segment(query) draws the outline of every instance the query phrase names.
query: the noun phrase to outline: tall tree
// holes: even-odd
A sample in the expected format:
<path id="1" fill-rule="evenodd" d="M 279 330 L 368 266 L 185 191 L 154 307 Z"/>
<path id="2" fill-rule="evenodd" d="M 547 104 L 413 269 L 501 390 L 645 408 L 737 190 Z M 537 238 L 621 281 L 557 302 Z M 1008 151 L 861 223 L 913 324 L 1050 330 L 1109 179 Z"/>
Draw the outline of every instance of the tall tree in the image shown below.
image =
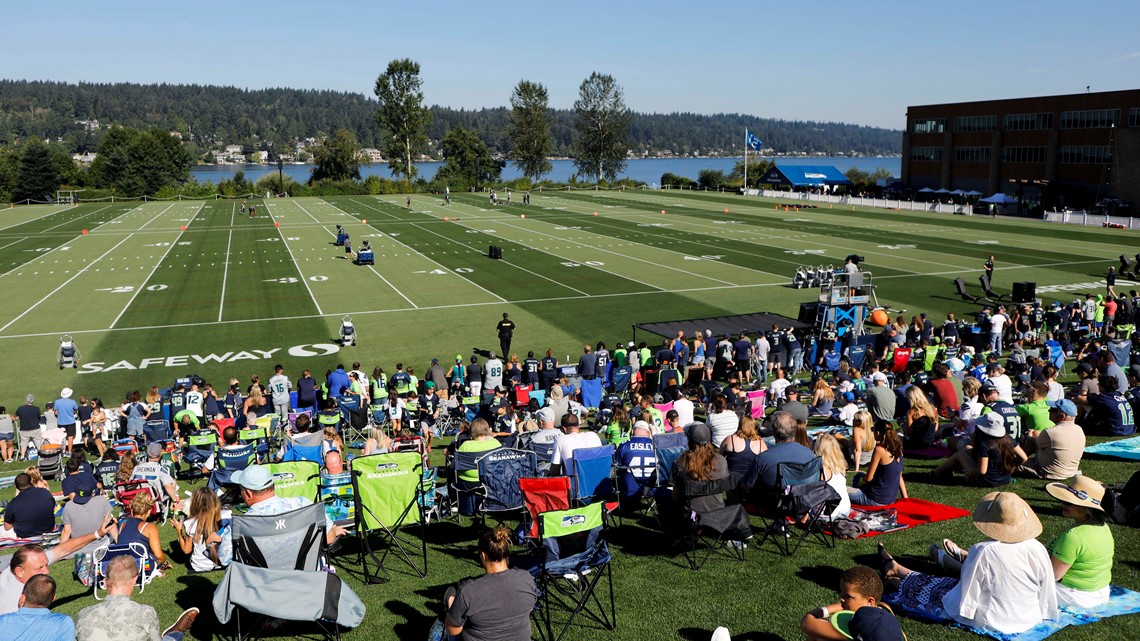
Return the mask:
<path id="1" fill-rule="evenodd" d="M 406 181 L 415 177 L 416 169 L 413 165 L 413 158 L 427 143 L 426 131 L 431 121 L 431 113 L 423 104 L 422 82 L 419 64 L 408 58 L 390 61 L 386 71 L 377 78 L 374 91 L 380 105 L 376 117 L 385 135 L 385 154 L 388 158 L 388 164 L 394 174 L 404 176 Z"/>
<path id="2" fill-rule="evenodd" d="M 624 102 L 623 91 L 612 76 L 595 72 L 580 85 L 579 99 L 574 103 L 576 137 L 573 147 L 574 163 L 580 174 L 613 181 L 626 166 L 627 136 L 631 114 Z"/>
<path id="3" fill-rule="evenodd" d="M 548 106 L 548 91 L 542 84 L 522 79 L 514 89 L 510 98 L 511 108 L 511 122 L 509 130 L 510 150 L 508 156 L 525 176 L 534 181 L 552 170 L 552 165 L 548 159 L 553 146 L 547 112 Z"/>
<path id="4" fill-rule="evenodd" d="M 59 185 L 58 175 L 52 160 L 52 151 L 38 139 L 34 139 L 25 146 L 21 159 L 15 187 L 12 200 L 21 201 L 28 199 L 42 201 L 53 196 Z"/>
<path id="5" fill-rule="evenodd" d="M 458 127 L 447 132 L 442 141 L 442 149 L 446 164 L 436 173 L 436 180 L 445 182 L 459 190 L 465 190 L 470 187 L 478 187 L 481 183 L 494 182 L 500 180 L 502 163 L 494 159 L 488 146 L 473 130 Z"/>
<path id="6" fill-rule="evenodd" d="M 361 176 L 357 140 L 354 134 L 346 129 L 339 129 L 314 150 L 314 161 L 316 165 L 312 171 L 310 183 L 321 179 L 344 180 L 359 180 Z"/>

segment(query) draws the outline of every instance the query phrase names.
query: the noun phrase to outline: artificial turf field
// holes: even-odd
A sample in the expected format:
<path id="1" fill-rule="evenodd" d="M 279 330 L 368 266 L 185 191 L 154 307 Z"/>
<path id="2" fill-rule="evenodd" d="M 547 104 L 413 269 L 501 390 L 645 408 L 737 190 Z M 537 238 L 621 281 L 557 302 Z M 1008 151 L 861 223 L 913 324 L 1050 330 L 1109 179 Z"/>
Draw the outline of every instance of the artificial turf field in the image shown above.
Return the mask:
<path id="1" fill-rule="evenodd" d="M 0 210 L 0 391 L 0 403 L 12 409 L 30 391 L 42 402 L 56 398 L 61 386 L 117 403 L 127 390 L 170 385 L 176 376 L 194 373 L 223 386 L 228 377 L 269 376 L 278 361 L 294 379 L 306 367 L 319 377 L 338 362 L 383 366 L 390 373 L 398 360 L 424 370 L 431 358 L 498 348 L 493 326 L 505 311 L 517 323 L 513 351 L 554 349 L 558 357 L 576 359 L 584 342 L 629 340 L 631 323 L 770 310 L 791 316 L 816 293 L 786 286 L 798 264 L 840 264 L 848 253 L 865 255 L 881 302 L 912 315 L 924 310 L 939 322 L 949 310 L 964 314 L 978 309 L 954 297 L 952 279 L 961 276 L 974 283 L 988 254 L 997 255 L 996 290 L 1008 292 L 1013 281 L 1034 280 L 1045 302 L 1095 290 L 1117 255 L 1135 253 L 1136 235 L 1127 231 L 1070 227 L 1033 221 L 845 208 L 786 211 L 776 201 L 727 195 L 629 191 L 535 193 L 531 206 L 490 206 L 482 195 L 454 194 L 450 208 L 431 195 L 416 195 L 409 210 L 402 196 L 251 200 L 259 216 L 245 219 L 234 201 L 91 203 L 69 208 L 29 207 Z M 834 551 L 811 547 L 794 559 L 779 557 L 770 547 L 749 550 L 746 564 L 715 560 L 696 574 L 662 553 L 664 544 L 649 527 L 628 523 L 614 532 L 619 626 L 615 633 L 577 628 L 570 639 L 704 638 L 722 624 L 744 639 L 796 638 L 802 612 L 835 600 L 837 569 L 871 558 L 872 541 L 842 542 Z M 363 586 L 348 576 L 370 608 L 365 624 L 347 638 L 422 638 L 444 585 L 478 572 L 466 529 L 446 523 L 429 528 L 431 570 L 426 580 L 397 572 L 388 586 Z M 205 606 L 217 576 L 188 576 L 178 567 L 139 598 L 158 607 L 164 625 L 189 604 Z M 891 534 L 882 540 L 901 557 L 924 555 L 927 545 L 947 535 L 966 545 L 979 539 L 967 519 Z M 1140 535 L 1116 527 L 1115 583 L 1140 590 Z M 931 486 L 916 478 L 908 482 L 911 495 L 970 508 L 984 492 L 977 488 Z M 1012 486 L 1043 514 L 1046 542 L 1065 526 L 1040 484 L 1021 481 Z M 376 267 L 353 266 L 332 243 L 337 223 L 350 231 L 355 249 L 367 237 L 376 249 Z M 1055 639 L 1082 639 L 1109 633 L 1140 637 L 1140 616 L 1062 631 Z M 1124 481 L 1136 465 L 1092 459 L 1083 466 L 1087 476 L 1111 482 Z M 72 334 L 82 351 L 81 369 L 60 371 L 55 361 L 59 335 Z M 90 602 L 59 566 L 53 572 L 62 582 L 60 610 L 73 614 Z M 905 620 L 910 639 L 966 638 L 967 633 Z M 338 350 L 332 343 L 345 313 L 355 320 L 361 344 Z M 193 634 L 204 639 L 217 631 L 206 615 Z M 490 243 L 503 247 L 503 261 L 485 258 Z M 924 461 L 909 461 L 908 475 L 932 467 Z"/>

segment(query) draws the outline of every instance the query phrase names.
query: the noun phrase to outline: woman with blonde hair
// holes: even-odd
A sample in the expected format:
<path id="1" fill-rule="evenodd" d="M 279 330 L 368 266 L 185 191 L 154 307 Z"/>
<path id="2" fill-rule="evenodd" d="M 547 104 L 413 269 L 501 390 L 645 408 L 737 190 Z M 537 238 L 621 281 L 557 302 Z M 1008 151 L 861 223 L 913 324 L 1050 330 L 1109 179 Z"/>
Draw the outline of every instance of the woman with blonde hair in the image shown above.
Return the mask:
<path id="1" fill-rule="evenodd" d="M 31 486 L 50 490 L 47 482 L 43 477 L 37 466 L 29 466 L 23 472 L 30 476 Z"/>
<path id="2" fill-rule="evenodd" d="M 939 415 L 937 410 L 929 400 L 924 391 L 917 386 L 913 385 L 906 390 L 906 397 L 910 404 L 910 408 L 903 420 L 904 448 L 908 450 L 918 450 L 931 447 L 937 435 Z"/>
<path id="3" fill-rule="evenodd" d="M 836 491 L 840 498 L 840 502 L 836 508 L 831 514 L 826 516 L 828 520 L 848 517 L 851 511 L 851 501 L 847 492 L 846 477 L 847 463 L 838 440 L 833 435 L 825 433 L 817 438 L 812 451 L 820 457 L 826 482 Z"/>
<path id="4" fill-rule="evenodd" d="M 121 545 L 133 543 L 138 543 L 144 546 L 148 551 L 148 555 L 159 565 L 160 569 L 166 569 L 167 559 L 162 547 L 161 537 L 157 525 L 147 521 L 153 512 L 154 500 L 150 493 L 139 493 L 134 496 L 127 510 L 130 515 L 119 522 L 116 543 Z"/>
<path id="5" fill-rule="evenodd" d="M 345 454 L 346 450 L 345 445 L 343 440 L 334 427 L 326 427 L 323 432 L 322 447 L 322 457 L 330 451 L 335 450 Z"/>
<path id="6" fill-rule="evenodd" d="M 823 378 L 819 378 L 814 385 L 811 405 L 808 409 L 809 416 L 819 416 L 830 417 L 835 397 L 835 395 L 830 385 Z"/>
<path id="7" fill-rule="evenodd" d="M 859 472 L 861 467 L 870 464 L 876 444 L 873 428 L 874 423 L 872 415 L 866 410 L 858 410 L 852 420 L 852 432 L 849 443 L 846 437 L 840 435 L 836 436 L 840 443 L 848 452 L 855 473 Z"/>
<path id="8" fill-rule="evenodd" d="M 148 391 L 145 397 L 145 402 L 147 407 L 151 413 L 162 413 L 162 397 L 157 386 L 152 386 Z"/>
<path id="9" fill-rule="evenodd" d="M 720 452 L 726 459 L 729 472 L 739 478 L 743 477 L 748 472 L 757 456 L 768 449 L 758 432 L 755 419 L 750 416 L 745 416 L 741 421 L 737 431 L 723 440 L 720 447 Z"/>
<path id="10" fill-rule="evenodd" d="M 250 388 L 249 396 L 245 401 L 243 408 L 243 413 L 246 418 L 246 422 L 248 426 L 256 425 L 258 417 L 262 414 L 262 409 L 268 404 L 262 393 L 259 385 L 255 383 Z"/>
<path id="11" fill-rule="evenodd" d="M 372 426 L 365 430 L 365 440 L 362 452 L 362 456 L 366 456 L 372 454 L 377 454 L 386 453 L 390 451 L 392 441 L 383 432 L 379 427 Z"/>

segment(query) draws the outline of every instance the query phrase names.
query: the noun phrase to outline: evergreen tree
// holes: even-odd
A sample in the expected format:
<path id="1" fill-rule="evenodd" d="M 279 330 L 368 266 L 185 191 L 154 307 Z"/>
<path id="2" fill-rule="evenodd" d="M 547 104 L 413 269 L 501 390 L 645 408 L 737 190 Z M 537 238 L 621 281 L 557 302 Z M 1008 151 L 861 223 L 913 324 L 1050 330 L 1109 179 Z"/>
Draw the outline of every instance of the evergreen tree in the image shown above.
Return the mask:
<path id="1" fill-rule="evenodd" d="M 465 191 L 469 188 L 478 187 L 482 184 L 500 180 L 502 163 L 494 159 L 488 146 L 474 131 L 460 127 L 451 130 L 443 137 L 442 150 L 447 163 L 437 171 L 435 180 L 452 186 L 458 191 Z"/>
<path id="2" fill-rule="evenodd" d="M 521 80 L 515 88 L 510 99 L 511 107 L 511 123 L 509 131 L 510 149 L 509 156 L 525 177 L 537 182 L 541 176 L 552 171 L 552 165 L 548 159 L 553 146 L 547 114 L 548 108 L 548 91 L 542 84 L 525 80 Z"/>
<path id="3" fill-rule="evenodd" d="M 423 104 L 422 82 L 419 64 L 409 59 L 391 60 L 386 71 L 377 78 L 374 92 L 380 103 L 376 118 L 385 135 L 384 151 L 393 174 L 411 180 L 417 174 L 412 159 L 421 152 L 427 142 L 425 132 L 431 121 L 431 113 Z"/>
<path id="4" fill-rule="evenodd" d="M 579 98 L 574 104 L 576 136 L 573 155 L 575 167 L 581 175 L 613 181 L 626 166 L 627 136 L 631 115 L 624 102 L 623 91 L 612 76 L 595 72 L 580 85 Z"/>
<path id="5" fill-rule="evenodd" d="M 359 157 L 356 137 L 348 129 L 339 129 L 314 150 L 314 161 L 316 165 L 312 171 L 310 183 L 325 179 L 338 180 L 357 180 L 361 178 Z"/>
<path id="6" fill-rule="evenodd" d="M 59 186 L 58 174 L 52 160 L 52 152 L 46 145 L 37 139 L 33 139 L 25 145 L 20 161 L 19 170 L 13 194 L 13 200 L 17 202 L 25 200 L 44 201 L 55 197 L 55 192 Z"/>

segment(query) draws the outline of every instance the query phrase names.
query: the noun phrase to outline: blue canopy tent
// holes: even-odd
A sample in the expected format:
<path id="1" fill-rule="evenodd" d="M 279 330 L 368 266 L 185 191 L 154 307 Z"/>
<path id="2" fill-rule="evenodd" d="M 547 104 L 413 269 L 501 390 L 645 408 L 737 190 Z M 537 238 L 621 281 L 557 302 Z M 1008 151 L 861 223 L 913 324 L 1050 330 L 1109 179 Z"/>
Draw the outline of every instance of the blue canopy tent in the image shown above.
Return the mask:
<path id="1" fill-rule="evenodd" d="M 989 197 L 980 199 L 980 202 L 998 204 L 1013 204 L 1017 203 L 1017 199 L 1002 193 L 996 193 Z"/>
<path id="2" fill-rule="evenodd" d="M 761 183 L 773 185 L 789 185 L 793 187 L 843 186 L 849 186 L 853 184 L 842 172 L 832 166 L 796 165 L 775 165 L 760 179 Z"/>

